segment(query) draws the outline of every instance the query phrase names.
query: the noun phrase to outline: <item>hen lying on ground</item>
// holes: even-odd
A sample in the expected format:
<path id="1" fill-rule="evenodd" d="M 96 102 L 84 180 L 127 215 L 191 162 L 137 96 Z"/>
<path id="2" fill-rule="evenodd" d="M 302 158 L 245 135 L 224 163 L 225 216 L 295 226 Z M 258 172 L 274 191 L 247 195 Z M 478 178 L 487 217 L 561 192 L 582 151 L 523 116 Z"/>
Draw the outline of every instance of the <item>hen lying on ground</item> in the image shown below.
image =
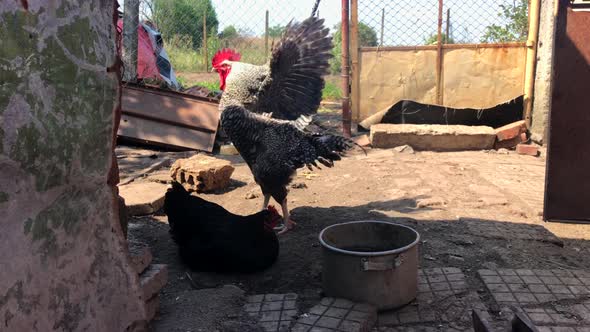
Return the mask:
<path id="1" fill-rule="evenodd" d="M 183 262 L 192 269 L 198 271 L 234 273 L 239 272 L 247 273 L 260 271 L 269 267 L 275 262 L 278 256 L 279 246 L 277 237 L 273 229 L 281 219 L 275 208 L 271 206 L 253 215 L 243 216 L 233 214 L 216 204 L 205 200 L 199 197 L 190 195 L 179 183 L 174 182 L 165 197 L 164 210 L 167 215 L 170 228 L 170 234 L 179 247 L 179 253 Z"/>

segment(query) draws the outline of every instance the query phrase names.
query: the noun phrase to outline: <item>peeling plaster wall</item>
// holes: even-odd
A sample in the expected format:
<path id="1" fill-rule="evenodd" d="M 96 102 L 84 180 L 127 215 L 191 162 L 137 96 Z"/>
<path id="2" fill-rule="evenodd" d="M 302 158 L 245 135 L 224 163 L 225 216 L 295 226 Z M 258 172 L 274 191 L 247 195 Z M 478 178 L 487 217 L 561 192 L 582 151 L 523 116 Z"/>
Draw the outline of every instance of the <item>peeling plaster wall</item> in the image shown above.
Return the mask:
<path id="1" fill-rule="evenodd" d="M 63 0 L 41 1 L 0 1 L 0 331 L 122 331 L 131 326 L 141 326 L 146 314 L 137 276 L 129 264 L 124 239 L 117 216 L 116 187 L 107 183 L 112 164 L 114 118 L 120 91 L 116 72 L 107 72 L 116 62 L 115 49 L 114 0 L 71 1 Z"/>

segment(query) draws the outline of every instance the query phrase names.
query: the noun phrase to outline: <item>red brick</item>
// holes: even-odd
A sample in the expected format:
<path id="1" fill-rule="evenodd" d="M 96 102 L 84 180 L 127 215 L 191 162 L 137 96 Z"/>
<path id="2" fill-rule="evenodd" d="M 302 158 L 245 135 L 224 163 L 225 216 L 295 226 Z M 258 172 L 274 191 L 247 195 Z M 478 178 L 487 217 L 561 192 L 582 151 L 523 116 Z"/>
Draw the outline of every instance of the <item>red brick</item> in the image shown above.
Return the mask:
<path id="1" fill-rule="evenodd" d="M 533 145 L 522 144 L 518 144 L 516 147 L 516 152 L 519 154 L 523 155 L 538 156 L 539 154 L 539 149 L 537 146 Z"/>
<path id="2" fill-rule="evenodd" d="M 510 140 L 520 136 L 521 133 L 525 133 L 527 129 L 525 121 L 521 120 L 504 126 L 496 129 L 495 130 L 497 138 L 497 141 L 501 141 Z"/>
<path id="3" fill-rule="evenodd" d="M 518 144 L 523 143 L 528 141 L 528 140 L 526 132 L 524 132 L 511 139 L 501 141 L 497 138 L 495 143 L 494 145 L 494 149 L 498 150 L 503 148 L 506 149 L 510 149 L 515 148 Z"/>

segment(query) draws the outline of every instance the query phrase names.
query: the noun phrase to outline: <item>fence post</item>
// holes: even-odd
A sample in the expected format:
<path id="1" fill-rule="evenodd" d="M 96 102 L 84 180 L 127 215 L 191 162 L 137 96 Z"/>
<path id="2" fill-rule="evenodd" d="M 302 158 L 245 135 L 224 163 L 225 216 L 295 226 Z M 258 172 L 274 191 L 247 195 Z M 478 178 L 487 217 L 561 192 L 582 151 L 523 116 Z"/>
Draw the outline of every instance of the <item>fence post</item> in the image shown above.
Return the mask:
<path id="1" fill-rule="evenodd" d="M 380 46 L 383 46 L 384 44 L 384 28 L 385 12 L 385 8 L 382 9 L 381 24 L 381 29 L 380 42 L 381 40 Z"/>
<path id="2" fill-rule="evenodd" d="M 450 13 L 451 9 L 449 7 L 447 10 L 446 28 L 446 32 L 445 36 L 446 40 L 445 39 L 445 44 L 449 43 L 450 39 Z"/>
<path id="3" fill-rule="evenodd" d="M 268 48 L 269 30 L 269 12 L 270 11 L 266 10 L 265 19 L 265 60 L 268 59 Z"/>
<path id="4" fill-rule="evenodd" d="M 358 37 L 358 0 L 351 0 L 350 17 L 350 33 L 349 37 L 350 41 L 351 59 L 352 70 L 351 71 L 352 76 L 351 89 L 351 102 L 352 112 L 354 115 L 356 121 L 360 121 L 360 64 L 359 60 L 360 52 L 360 45 Z"/>
<path id="5" fill-rule="evenodd" d="M 123 80 L 127 82 L 135 82 L 137 78 L 138 39 L 139 11 L 139 0 L 125 0 L 124 5 L 123 30 L 123 57 L 124 69 Z"/>
<path id="6" fill-rule="evenodd" d="M 206 73 L 208 70 L 208 54 L 207 33 L 207 25 L 206 21 L 207 17 L 207 9 L 205 9 L 203 16 L 203 30 L 202 47 L 203 51 L 204 67 Z"/>
<path id="7" fill-rule="evenodd" d="M 442 88 L 442 59 L 443 55 L 442 48 L 442 35 L 443 13 L 443 0 L 439 0 L 438 16 L 437 39 L 437 46 L 436 69 L 436 102 L 439 106 L 443 104 Z"/>
<path id="8" fill-rule="evenodd" d="M 341 70 L 343 94 L 342 107 L 342 127 L 344 137 L 351 137 L 351 123 L 350 100 L 350 69 L 349 60 L 350 62 L 349 53 L 350 48 L 349 39 L 349 0 L 342 0 L 341 27 L 342 49 L 342 61 Z"/>
<path id="9" fill-rule="evenodd" d="M 539 27 L 540 5 L 540 0 L 530 0 L 529 17 L 529 30 L 526 44 L 527 48 L 527 53 L 525 65 L 524 97 L 524 118 L 528 127 L 530 128 L 533 102 L 532 102 L 534 90 L 535 70 L 537 59 L 537 43 Z"/>

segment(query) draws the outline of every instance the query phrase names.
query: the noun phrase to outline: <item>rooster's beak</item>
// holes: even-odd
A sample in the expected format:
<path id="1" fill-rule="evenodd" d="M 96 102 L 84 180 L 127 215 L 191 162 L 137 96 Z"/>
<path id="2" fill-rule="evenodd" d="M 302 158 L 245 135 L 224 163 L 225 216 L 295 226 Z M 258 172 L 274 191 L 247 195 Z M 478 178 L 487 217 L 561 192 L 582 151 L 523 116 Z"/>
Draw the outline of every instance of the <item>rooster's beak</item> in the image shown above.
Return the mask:
<path id="1" fill-rule="evenodd" d="M 211 72 L 217 72 L 217 70 L 214 66 L 211 70 Z"/>

